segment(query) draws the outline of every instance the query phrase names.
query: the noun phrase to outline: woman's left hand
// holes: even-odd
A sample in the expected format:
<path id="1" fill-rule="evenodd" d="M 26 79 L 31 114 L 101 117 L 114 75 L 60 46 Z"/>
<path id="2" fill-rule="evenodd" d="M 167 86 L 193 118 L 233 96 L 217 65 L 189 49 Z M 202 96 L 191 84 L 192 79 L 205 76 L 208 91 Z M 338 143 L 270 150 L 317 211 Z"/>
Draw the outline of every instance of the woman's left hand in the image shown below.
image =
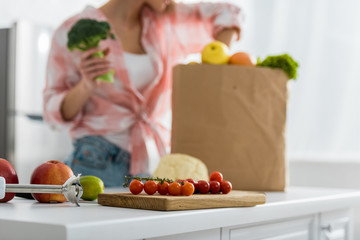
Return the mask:
<path id="1" fill-rule="evenodd" d="M 219 32 L 215 37 L 215 39 L 224 43 L 229 46 L 230 46 L 232 42 L 236 41 L 238 36 L 240 33 L 238 32 L 239 30 L 235 28 L 226 28 Z"/>

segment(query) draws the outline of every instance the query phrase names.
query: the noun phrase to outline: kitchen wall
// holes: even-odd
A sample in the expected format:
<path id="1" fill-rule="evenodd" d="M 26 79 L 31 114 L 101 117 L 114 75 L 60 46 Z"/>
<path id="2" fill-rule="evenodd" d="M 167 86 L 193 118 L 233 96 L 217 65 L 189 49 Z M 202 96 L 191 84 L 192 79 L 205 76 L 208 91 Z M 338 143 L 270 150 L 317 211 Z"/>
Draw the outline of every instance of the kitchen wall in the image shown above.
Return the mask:
<path id="1" fill-rule="evenodd" d="M 14 0 L 8 1 L 4 0 L 0 0 L 0 28 L 7 27 L 11 25 L 15 20 L 22 19 L 26 19 L 32 21 L 37 24 L 44 25 L 51 27 L 56 27 L 64 20 L 70 16 L 80 11 L 87 5 L 99 6 L 106 2 L 106 0 L 38 0 Z"/>

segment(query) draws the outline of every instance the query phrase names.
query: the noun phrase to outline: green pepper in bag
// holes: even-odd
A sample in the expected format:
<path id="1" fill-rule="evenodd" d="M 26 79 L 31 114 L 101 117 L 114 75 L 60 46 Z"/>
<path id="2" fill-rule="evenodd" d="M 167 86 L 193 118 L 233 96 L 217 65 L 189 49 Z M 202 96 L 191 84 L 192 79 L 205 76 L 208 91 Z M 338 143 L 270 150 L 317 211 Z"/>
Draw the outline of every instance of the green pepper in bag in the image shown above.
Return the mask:
<path id="1" fill-rule="evenodd" d="M 289 77 L 289 79 L 294 79 L 294 81 L 297 77 L 297 69 L 299 65 L 291 56 L 287 54 L 282 54 L 284 55 L 270 56 L 266 57 L 262 62 L 258 57 L 256 66 L 260 66 L 274 68 L 279 68 L 283 70 Z"/>

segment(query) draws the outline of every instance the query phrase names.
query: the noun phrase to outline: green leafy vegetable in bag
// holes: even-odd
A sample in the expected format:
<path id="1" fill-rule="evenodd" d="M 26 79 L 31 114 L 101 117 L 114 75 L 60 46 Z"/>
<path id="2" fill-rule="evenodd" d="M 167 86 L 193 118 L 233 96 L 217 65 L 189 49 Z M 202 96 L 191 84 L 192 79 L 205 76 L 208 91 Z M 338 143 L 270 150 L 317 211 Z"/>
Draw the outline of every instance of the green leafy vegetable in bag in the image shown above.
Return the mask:
<path id="1" fill-rule="evenodd" d="M 299 65 L 294 59 L 287 54 L 282 54 L 284 55 L 270 56 L 266 57 L 262 62 L 260 58 L 257 59 L 257 64 L 255 65 L 260 66 L 274 68 L 279 68 L 283 70 L 289 77 L 289 79 L 294 79 L 294 81 L 297 77 L 297 69 Z"/>
<path id="2" fill-rule="evenodd" d="M 77 49 L 81 51 L 85 51 L 98 46 L 101 40 L 105 40 L 109 37 L 114 39 L 114 35 L 110 33 L 110 23 L 103 21 L 101 22 L 94 19 L 80 19 L 74 24 L 68 33 L 68 39 L 67 46 L 70 51 Z M 112 83 L 114 80 L 113 76 L 115 71 L 110 70 L 110 72 L 102 75 L 95 79 L 98 80 Z M 102 58 L 105 56 L 102 50 L 93 54 L 92 56 Z"/>

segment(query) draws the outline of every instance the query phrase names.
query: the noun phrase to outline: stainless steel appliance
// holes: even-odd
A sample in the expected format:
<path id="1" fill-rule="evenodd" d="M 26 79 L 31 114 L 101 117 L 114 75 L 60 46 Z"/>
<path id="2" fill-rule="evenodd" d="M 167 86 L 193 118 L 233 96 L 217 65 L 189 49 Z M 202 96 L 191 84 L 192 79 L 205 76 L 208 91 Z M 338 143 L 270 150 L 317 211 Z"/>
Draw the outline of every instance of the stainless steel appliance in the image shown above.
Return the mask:
<path id="1" fill-rule="evenodd" d="M 8 159 L 14 166 L 18 174 L 20 183 L 28 183 L 32 172 L 36 166 L 47 160 L 64 160 L 71 151 L 71 141 L 67 132 L 57 132 L 53 130 L 43 122 L 42 115 L 43 109 L 42 92 L 45 85 L 45 80 L 46 66 L 51 37 L 53 29 L 43 26 L 38 26 L 30 22 L 24 21 L 18 21 L 12 27 L 5 29 L 0 29 L 0 157 Z"/>

